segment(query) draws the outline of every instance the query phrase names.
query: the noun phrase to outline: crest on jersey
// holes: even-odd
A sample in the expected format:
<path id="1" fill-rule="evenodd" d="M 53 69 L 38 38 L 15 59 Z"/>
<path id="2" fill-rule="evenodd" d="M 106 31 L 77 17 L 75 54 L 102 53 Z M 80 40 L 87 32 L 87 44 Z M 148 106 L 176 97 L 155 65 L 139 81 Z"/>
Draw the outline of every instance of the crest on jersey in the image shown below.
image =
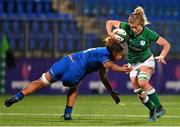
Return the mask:
<path id="1" fill-rule="evenodd" d="M 146 42 L 143 40 L 140 41 L 141 46 L 144 46 Z"/>

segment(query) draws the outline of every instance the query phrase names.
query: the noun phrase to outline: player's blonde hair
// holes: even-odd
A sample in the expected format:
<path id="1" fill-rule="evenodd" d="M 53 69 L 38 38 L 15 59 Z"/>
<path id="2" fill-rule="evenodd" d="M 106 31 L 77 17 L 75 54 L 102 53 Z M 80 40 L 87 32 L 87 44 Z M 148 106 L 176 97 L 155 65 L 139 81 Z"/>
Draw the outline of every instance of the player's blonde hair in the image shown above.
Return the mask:
<path id="1" fill-rule="evenodd" d="M 133 22 L 138 21 L 140 25 L 144 26 L 148 24 L 150 24 L 150 23 L 147 19 L 146 14 L 145 16 L 144 9 L 142 7 L 138 6 L 139 7 L 135 8 L 133 14 L 132 12 L 128 19 L 129 24 L 130 23 L 135 23 Z"/>

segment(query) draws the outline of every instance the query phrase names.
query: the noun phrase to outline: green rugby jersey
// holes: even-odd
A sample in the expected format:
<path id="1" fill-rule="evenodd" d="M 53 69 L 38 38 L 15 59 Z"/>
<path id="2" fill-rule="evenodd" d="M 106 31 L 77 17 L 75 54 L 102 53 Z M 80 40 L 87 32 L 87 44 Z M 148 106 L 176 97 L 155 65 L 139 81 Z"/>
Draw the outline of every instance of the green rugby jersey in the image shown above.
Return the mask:
<path id="1" fill-rule="evenodd" d="M 145 26 L 144 26 L 143 30 L 139 35 L 135 35 L 133 31 L 130 28 L 129 24 L 126 22 L 121 22 L 120 27 L 121 28 L 125 30 L 129 34 L 130 38 L 128 42 L 127 41 L 128 47 L 128 62 L 131 64 L 135 64 L 139 62 L 142 62 L 149 58 L 152 54 L 151 50 L 150 52 L 150 47 L 152 43 L 157 41 L 159 37 L 159 35 L 155 32 L 151 30 Z"/>

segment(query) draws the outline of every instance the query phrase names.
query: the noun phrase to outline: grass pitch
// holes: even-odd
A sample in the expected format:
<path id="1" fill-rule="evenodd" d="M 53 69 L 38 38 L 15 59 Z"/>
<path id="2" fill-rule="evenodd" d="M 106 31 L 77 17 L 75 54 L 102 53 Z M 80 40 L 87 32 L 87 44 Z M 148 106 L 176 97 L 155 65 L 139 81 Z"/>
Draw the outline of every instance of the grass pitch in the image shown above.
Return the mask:
<path id="1" fill-rule="evenodd" d="M 73 110 L 73 121 L 64 121 L 61 115 L 63 115 L 64 109 L 66 102 L 66 96 L 58 95 L 60 96 L 39 96 L 34 95 L 25 97 L 22 101 L 15 104 L 12 107 L 8 108 L 4 106 L 4 100 L 11 96 L 0 96 L 0 126 L 13 126 L 11 125 L 18 126 L 180 126 L 180 96 L 161 96 L 160 99 L 166 110 L 166 115 L 159 119 L 155 122 L 150 122 L 147 120 L 148 116 L 148 111 L 138 100 L 135 96 L 121 96 L 121 103 L 117 105 L 113 101 L 110 96 L 105 95 L 95 96 L 82 96 L 84 95 L 79 96 Z"/>

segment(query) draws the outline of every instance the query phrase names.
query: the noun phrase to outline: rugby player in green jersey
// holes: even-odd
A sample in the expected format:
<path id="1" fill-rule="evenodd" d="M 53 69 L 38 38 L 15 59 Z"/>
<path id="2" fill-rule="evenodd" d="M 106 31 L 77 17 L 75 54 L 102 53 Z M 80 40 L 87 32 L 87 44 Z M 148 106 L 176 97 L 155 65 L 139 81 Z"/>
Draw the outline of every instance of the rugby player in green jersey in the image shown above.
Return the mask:
<path id="1" fill-rule="evenodd" d="M 149 120 L 151 121 L 155 121 L 157 117 L 158 118 L 165 114 L 165 111 L 163 107 L 160 102 L 157 92 L 149 82 L 150 78 L 154 71 L 155 67 L 155 59 L 157 59 L 159 63 L 166 64 L 165 58 L 169 52 L 170 46 L 169 42 L 155 32 L 151 30 L 147 27 L 145 25 L 149 24 L 149 23 L 145 15 L 144 10 L 142 7 L 138 7 L 133 11 L 135 12 L 131 13 L 128 19 L 128 22 L 123 22 L 115 20 L 108 20 L 106 23 L 106 28 L 108 35 L 116 39 L 115 33 L 112 32 L 112 28 L 120 28 L 125 30 L 129 35 L 129 40 L 127 41 L 128 49 L 128 64 L 134 68 L 130 73 L 130 79 L 133 86 L 134 91 L 145 106 L 149 109 L 150 113 Z M 155 57 L 153 55 L 151 51 L 150 52 L 150 47 L 155 41 L 158 45 L 162 46 L 162 50 L 159 56 Z"/>

